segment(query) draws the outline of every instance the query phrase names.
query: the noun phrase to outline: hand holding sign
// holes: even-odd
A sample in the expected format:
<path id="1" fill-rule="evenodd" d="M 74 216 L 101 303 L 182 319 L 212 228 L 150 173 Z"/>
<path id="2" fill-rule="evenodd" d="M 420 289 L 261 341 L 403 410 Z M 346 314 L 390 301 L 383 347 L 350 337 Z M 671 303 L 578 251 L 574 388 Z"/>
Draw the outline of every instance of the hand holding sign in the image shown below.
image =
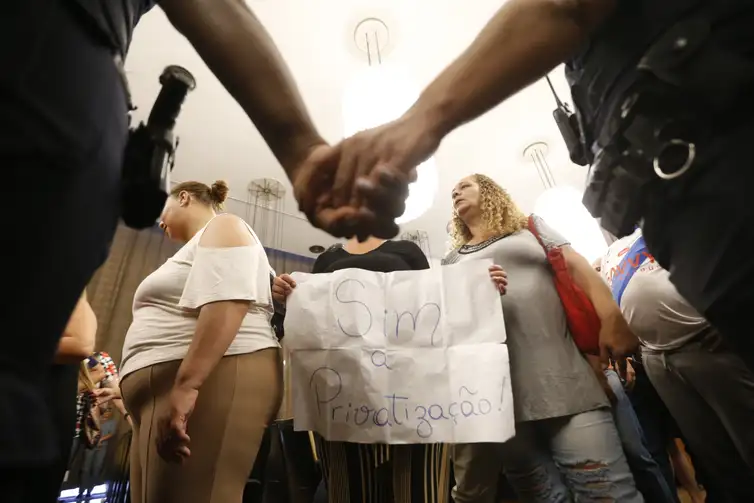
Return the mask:
<path id="1" fill-rule="evenodd" d="M 489 268 L 490 277 L 502 296 L 505 294 L 507 289 L 507 274 L 501 266 L 492 264 Z"/>
<path id="2" fill-rule="evenodd" d="M 290 275 L 286 274 L 282 274 L 275 277 L 273 281 L 272 290 L 272 294 L 274 301 L 280 304 L 285 305 L 288 297 L 292 292 L 296 285 L 296 283 Z"/>
<path id="3" fill-rule="evenodd" d="M 395 443 L 449 442 L 503 442 L 514 434 L 513 412 L 504 324 L 499 296 L 501 282 L 489 282 L 492 271 L 488 262 L 479 261 L 430 270 L 383 274 L 360 270 L 347 270 L 317 275 L 293 274 L 297 286 L 289 298 L 286 322 L 286 343 L 291 350 L 295 424 L 297 429 L 318 431 L 328 440 Z"/>

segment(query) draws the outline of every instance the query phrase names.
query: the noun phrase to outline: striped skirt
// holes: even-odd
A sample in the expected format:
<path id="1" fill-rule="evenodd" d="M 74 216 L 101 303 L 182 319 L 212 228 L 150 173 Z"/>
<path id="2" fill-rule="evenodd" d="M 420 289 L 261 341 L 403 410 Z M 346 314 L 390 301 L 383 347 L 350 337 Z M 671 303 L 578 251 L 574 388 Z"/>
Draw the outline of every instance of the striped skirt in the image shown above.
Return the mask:
<path id="1" fill-rule="evenodd" d="M 451 486 L 450 475 L 450 450 L 447 444 L 421 444 L 401 445 L 367 444 L 327 441 L 315 434 L 316 449 L 323 468 L 329 503 L 448 503 Z"/>

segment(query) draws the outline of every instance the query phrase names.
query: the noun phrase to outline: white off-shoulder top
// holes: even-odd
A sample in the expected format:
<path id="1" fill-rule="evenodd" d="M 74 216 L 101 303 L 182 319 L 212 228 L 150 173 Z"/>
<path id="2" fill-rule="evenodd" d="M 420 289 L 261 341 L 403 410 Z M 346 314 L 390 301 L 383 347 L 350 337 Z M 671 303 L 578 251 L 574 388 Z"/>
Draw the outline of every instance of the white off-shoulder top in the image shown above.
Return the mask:
<path id="1" fill-rule="evenodd" d="M 201 307 L 209 303 L 228 300 L 249 300 L 250 306 L 237 335 L 225 354 L 226 356 L 249 353 L 279 345 L 270 323 L 273 311 L 270 283 L 270 266 L 264 249 L 251 228 L 246 224 L 254 239 L 254 245 L 228 248 L 212 248 L 200 246 L 199 242 L 206 226 L 202 229 L 172 257 L 143 281 L 135 292 L 133 304 L 133 321 L 125 337 L 121 365 L 121 376 L 152 365 L 184 358 L 194 335 Z"/>

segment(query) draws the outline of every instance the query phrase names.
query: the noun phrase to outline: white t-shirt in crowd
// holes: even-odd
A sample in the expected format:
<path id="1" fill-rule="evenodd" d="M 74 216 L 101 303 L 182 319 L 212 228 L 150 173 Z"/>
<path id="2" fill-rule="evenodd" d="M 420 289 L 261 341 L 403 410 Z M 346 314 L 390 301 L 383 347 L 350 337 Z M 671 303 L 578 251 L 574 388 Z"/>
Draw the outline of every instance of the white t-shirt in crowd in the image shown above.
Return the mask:
<path id="1" fill-rule="evenodd" d="M 254 239 L 254 245 L 226 248 L 211 248 L 198 245 L 206 226 L 202 229 L 172 257 L 143 281 L 135 292 L 133 307 L 133 321 L 125 337 L 121 367 L 121 376 L 152 365 L 184 358 L 194 335 L 200 310 L 204 304 L 228 300 L 249 300 L 250 306 L 237 335 L 226 352 L 225 356 L 249 353 L 279 345 L 270 323 L 273 312 L 270 282 L 270 266 L 264 249 L 251 228 L 247 226 Z"/>
<path id="2" fill-rule="evenodd" d="M 601 274 L 611 288 L 614 279 L 625 273 L 633 265 L 640 264 L 638 269 L 625 287 L 620 307 L 632 330 L 648 348 L 656 350 L 670 350 L 680 347 L 709 326 L 709 322 L 698 313 L 679 293 L 669 278 L 669 273 L 659 265 L 647 250 L 639 253 L 632 257 L 625 257 L 641 234 L 641 230 L 637 229 L 634 233 L 611 244 L 601 263 Z"/>

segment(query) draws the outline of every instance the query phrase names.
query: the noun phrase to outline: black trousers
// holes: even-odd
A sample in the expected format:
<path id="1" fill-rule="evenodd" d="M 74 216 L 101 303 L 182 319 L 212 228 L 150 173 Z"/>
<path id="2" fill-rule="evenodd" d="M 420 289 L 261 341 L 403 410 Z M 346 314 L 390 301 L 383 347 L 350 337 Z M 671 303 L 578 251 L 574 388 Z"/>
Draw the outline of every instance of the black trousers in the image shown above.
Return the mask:
<path id="1" fill-rule="evenodd" d="M 709 503 L 746 501 L 751 500 L 751 492 L 748 486 L 754 478 L 754 431 L 751 427 L 751 421 L 754 416 L 754 373 L 746 367 L 738 356 L 723 346 L 716 345 L 713 334 L 706 340 L 694 341 L 677 350 L 666 352 L 645 352 L 644 359 L 647 373 L 661 398 L 676 419 L 686 442 L 695 456 L 695 467 L 699 472 L 696 478 L 705 486 Z"/>
<path id="2" fill-rule="evenodd" d="M 58 477 L 59 467 L 53 467 L 61 458 L 58 429 L 48 401 L 52 375 L 49 371 L 57 345 L 71 312 L 92 274 L 105 258 L 118 220 L 120 171 L 127 132 L 125 95 L 110 51 L 87 32 L 70 10 L 67 0 L 26 0 L 4 4 L 0 24 L 0 60 L 5 68 L 0 73 L 0 164 L 4 181 L 0 203 L 3 216 L 1 273 L 8 295 L 0 307 L 0 317 L 3 321 L 0 361 L 0 473 L 18 475 L 3 478 L 0 488 L 14 495 L 2 499 L 11 502 L 33 501 L 47 503 L 29 492 L 41 484 L 39 476 Z"/>
<path id="3" fill-rule="evenodd" d="M 644 235 L 650 250 L 661 265 L 670 271 L 672 281 L 682 295 L 717 327 L 728 342 L 745 361 L 750 368 L 754 368 L 754 325 L 751 320 L 754 309 L 754 207 L 752 196 L 754 185 L 754 169 L 751 151 L 751 140 L 754 136 L 754 118 L 747 123 L 721 131 L 710 141 L 697 145 L 697 158 L 693 168 L 678 180 L 664 183 L 652 192 L 643 227 Z M 754 117 L 753 109 L 748 117 Z"/>

